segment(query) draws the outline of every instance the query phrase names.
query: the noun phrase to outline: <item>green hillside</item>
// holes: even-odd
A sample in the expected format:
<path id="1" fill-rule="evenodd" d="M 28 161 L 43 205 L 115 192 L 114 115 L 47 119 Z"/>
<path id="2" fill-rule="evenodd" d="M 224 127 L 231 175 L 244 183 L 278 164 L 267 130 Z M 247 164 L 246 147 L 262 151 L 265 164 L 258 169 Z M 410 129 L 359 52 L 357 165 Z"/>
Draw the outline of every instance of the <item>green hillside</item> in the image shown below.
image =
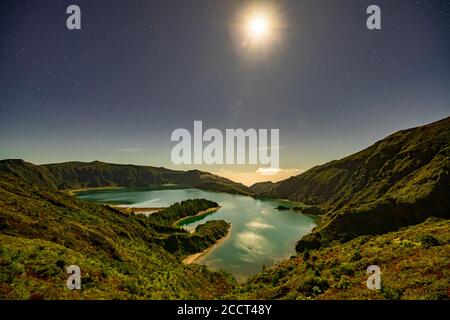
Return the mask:
<path id="1" fill-rule="evenodd" d="M 322 225 L 299 242 L 297 247 L 299 251 L 309 248 L 316 248 L 322 245 L 327 245 L 334 240 L 346 241 L 360 235 L 371 234 L 380 234 L 395 230 L 401 227 L 419 223 L 431 216 L 450 218 L 450 123 L 450 117 L 438 122 L 425 126 L 398 132 L 355 154 L 340 160 L 316 167 L 300 175 L 278 183 L 269 190 L 259 195 L 263 197 L 288 199 L 315 206 L 318 212 L 324 213 Z"/>
<path id="2" fill-rule="evenodd" d="M 150 218 L 143 216 L 126 215 L 112 208 L 80 200 L 60 192 L 49 189 L 41 185 L 30 184 L 9 173 L 0 172 L 0 236 L 1 240 L 0 253 L 0 297 L 10 299 L 78 299 L 85 298 L 184 299 L 215 298 L 229 291 L 234 285 L 229 275 L 209 271 L 204 267 L 196 265 L 185 266 L 181 262 L 187 255 L 202 251 L 227 234 L 230 225 L 223 221 L 213 221 L 197 228 L 197 232 L 190 234 L 182 229 L 159 224 Z M 83 279 L 83 290 L 71 292 L 66 288 L 67 275 L 64 268 L 72 264 L 80 266 Z M 189 202 L 189 207 L 193 208 L 193 202 Z M 205 204 L 199 200 L 200 207 Z"/>
<path id="3" fill-rule="evenodd" d="M 405 228 L 400 231 L 378 236 L 362 236 L 354 239 L 347 243 L 305 252 L 262 272 L 249 281 L 229 298 L 250 299 L 331 299 L 335 300 L 374 299 L 386 299 L 390 300 L 403 299 L 409 300 L 416 299 L 425 299 L 438 300 L 450 298 L 450 221 L 431 218 L 421 224 Z M 368 276 L 366 270 L 371 265 L 378 265 L 381 270 L 381 290 L 368 290 L 366 283 Z"/>

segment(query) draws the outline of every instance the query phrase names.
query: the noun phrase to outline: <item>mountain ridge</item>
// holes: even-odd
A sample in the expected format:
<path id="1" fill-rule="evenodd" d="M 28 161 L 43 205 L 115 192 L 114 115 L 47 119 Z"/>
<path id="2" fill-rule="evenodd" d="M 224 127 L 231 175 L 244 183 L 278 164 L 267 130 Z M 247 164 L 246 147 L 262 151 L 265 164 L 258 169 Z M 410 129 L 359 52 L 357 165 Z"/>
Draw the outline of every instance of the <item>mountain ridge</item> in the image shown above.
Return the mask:
<path id="1" fill-rule="evenodd" d="M 48 187 L 60 190 L 86 188 L 111 187 L 143 187 L 158 186 L 166 184 L 178 184 L 206 190 L 217 191 L 246 195 L 251 195 L 250 189 L 244 185 L 210 173 L 197 170 L 183 171 L 172 170 L 160 167 L 143 166 L 128 164 L 114 164 L 97 161 L 89 162 L 83 162 L 75 161 L 52 164 L 37 165 L 20 159 L 7 159 L 5 160 L 0 160 L 0 171 L 5 171 L 16 175 L 25 181 L 42 184 Z"/>
<path id="2" fill-rule="evenodd" d="M 450 188 L 450 117 L 424 126 L 399 131 L 352 155 L 313 168 L 299 175 L 280 182 L 268 190 L 258 195 L 267 198 L 283 198 L 313 206 L 323 213 L 323 223 L 311 233 L 298 242 L 297 249 L 301 251 L 326 245 L 335 240 L 347 241 L 357 236 L 367 234 L 380 234 L 398 229 L 402 227 L 419 223 L 431 216 L 450 218 L 450 201 L 448 195 Z"/>

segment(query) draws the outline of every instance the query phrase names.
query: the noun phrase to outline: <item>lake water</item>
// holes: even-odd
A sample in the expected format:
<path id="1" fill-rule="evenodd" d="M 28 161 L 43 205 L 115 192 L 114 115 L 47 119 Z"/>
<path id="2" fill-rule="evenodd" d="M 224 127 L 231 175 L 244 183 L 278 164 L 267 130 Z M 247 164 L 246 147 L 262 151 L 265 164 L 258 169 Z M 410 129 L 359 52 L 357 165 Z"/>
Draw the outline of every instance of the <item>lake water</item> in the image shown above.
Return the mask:
<path id="1" fill-rule="evenodd" d="M 207 266 L 215 270 L 224 270 L 233 274 L 238 281 L 243 281 L 262 270 L 263 266 L 269 267 L 282 260 L 295 254 L 295 244 L 303 236 L 310 232 L 316 225 L 315 220 L 311 217 L 292 211 L 280 211 L 274 208 L 281 204 L 287 206 L 294 205 L 282 201 L 260 200 L 251 197 L 215 192 L 204 191 L 196 189 L 182 189 L 172 188 L 160 190 L 128 188 L 124 189 L 96 190 L 78 192 L 77 196 L 82 199 L 104 203 L 146 208 L 165 207 L 182 200 L 203 198 L 217 202 L 222 207 L 218 211 L 184 227 L 188 229 L 192 229 L 206 221 L 222 219 L 232 224 L 231 232 L 226 240 L 195 262 Z"/>

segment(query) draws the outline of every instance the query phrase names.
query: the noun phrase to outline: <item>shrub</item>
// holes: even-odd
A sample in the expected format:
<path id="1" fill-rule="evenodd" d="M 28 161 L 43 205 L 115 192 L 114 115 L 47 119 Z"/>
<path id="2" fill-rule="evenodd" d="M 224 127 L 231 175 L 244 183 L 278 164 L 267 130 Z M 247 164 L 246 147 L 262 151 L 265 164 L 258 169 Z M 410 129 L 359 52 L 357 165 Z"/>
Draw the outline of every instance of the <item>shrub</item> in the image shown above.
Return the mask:
<path id="1" fill-rule="evenodd" d="M 123 285 L 123 287 L 125 290 L 126 291 L 132 295 L 138 295 L 140 291 L 139 289 L 139 285 L 138 285 L 137 281 L 133 280 L 129 281 L 126 281 Z"/>
<path id="2" fill-rule="evenodd" d="M 359 250 L 356 250 L 353 254 L 350 260 L 350 261 L 355 262 L 359 261 L 363 258 L 362 257 L 360 253 Z"/>
<path id="3" fill-rule="evenodd" d="M 352 284 L 351 280 L 350 279 L 348 276 L 342 276 L 339 282 L 336 286 L 336 288 L 341 289 L 347 289 L 351 288 Z"/>
<path id="4" fill-rule="evenodd" d="M 340 279 L 342 275 L 351 276 L 352 276 L 356 273 L 355 272 L 353 268 L 352 265 L 351 265 L 347 263 L 344 263 L 337 267 L 332 269 L 332 274 L 338 279 Z"/>
<path id="5" fill-rule="evenodd" d="M 297 290 L 307 296 L 315 296 L 320 294 L 324 292 L 329 288 L 329 284 L 327 280 L 322 278 L 316 277 L 306 277 L 300 284 Z"/>
<path id="6" fill-rule="evenodd" d="M 61 271 L 59 268 L 57 268 L 55 264 L 50 264 L 52 265 L 46 265 L 39 267 L 34 270 L 34 273 L 38 276 L 45 279 L 58 275 Z"/>
<path id="7" fill-rule="evenodd" d="M 309 250 L 307 248 L 303 253 L 303 260 L 308 260 L 310 256 Z"/>
<path id="8" fill-rule="evenodd" d="M 275 286 L 279 283 L 280 278 L 280 274 L 281 273 L 277 272 L 273 275 L 272 280 L 272 285 Z"/>
<path id="9" fill-rule="evenodd" d="M 382 294 L 385 299 L 390 300 L 400 300 L 403 294 L 403 290 L 399 288 L 390 288 L 383 286 L 382 285 L 381 292 Z"/>
<path id="10" fill-rule="evenodd" d="M 423 235 L 419 237 L 420 244 L 421 243 L 424 247 L 429 248 L 435 246 L 439 246 L 440 244 L 438 240 L 434 237 L 431 235 Z"/>
<path id="11" fill-rule="evenodd" d="M 62 259 L 58 259 L 55 263 L 55 265 L 59 267 L 60 269 L 64 270 L 65 268 L 66 262 Z"/>

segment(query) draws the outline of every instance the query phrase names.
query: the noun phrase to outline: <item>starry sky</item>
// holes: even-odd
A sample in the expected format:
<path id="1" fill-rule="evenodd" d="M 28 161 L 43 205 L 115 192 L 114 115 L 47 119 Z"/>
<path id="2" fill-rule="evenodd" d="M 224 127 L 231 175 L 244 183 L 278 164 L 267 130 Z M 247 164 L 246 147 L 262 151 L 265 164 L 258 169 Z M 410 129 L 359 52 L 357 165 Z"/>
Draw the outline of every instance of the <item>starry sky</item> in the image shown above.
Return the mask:
<path id="1" fill-rule="evenodd" d="M 245 55 L 237 48 L 234 22 L 245 6 L 258 5 L 262 1 L 224 0 L 161 1 L 141 0 L 120 1 L 116 0 L 27 1 L 1 0 L 0 5 L 0 159 L 21 158 L 38 164 L 73 160 L 88 161 L 98 160 L 110 162 L 161 166 L 183 170 L 196 168 L 217 173 L 248 184 L 272 179 L 255 173 L 259 166 L 174 166 L 170 158 L 172 131 L 178 128 L 192 129 L 194 120 L 202 120 L 204 128 L 272 128 L 280 130 L 280 174 L 288 176 L 355 152 L 396 131 L 436 121 L 450 115 L 450 1 L 376 0 L 290 0 L 268 1 L 281 21 L 280 38 L 264 55 Z M 66 9 L 72 3 L 81 7 L 83 29 L 71 31 L 66 28 Z M 366 8 L 372 4 L 380 5 L 382 12 L 382 30 L 368 30 L 366 26 Z"/>

